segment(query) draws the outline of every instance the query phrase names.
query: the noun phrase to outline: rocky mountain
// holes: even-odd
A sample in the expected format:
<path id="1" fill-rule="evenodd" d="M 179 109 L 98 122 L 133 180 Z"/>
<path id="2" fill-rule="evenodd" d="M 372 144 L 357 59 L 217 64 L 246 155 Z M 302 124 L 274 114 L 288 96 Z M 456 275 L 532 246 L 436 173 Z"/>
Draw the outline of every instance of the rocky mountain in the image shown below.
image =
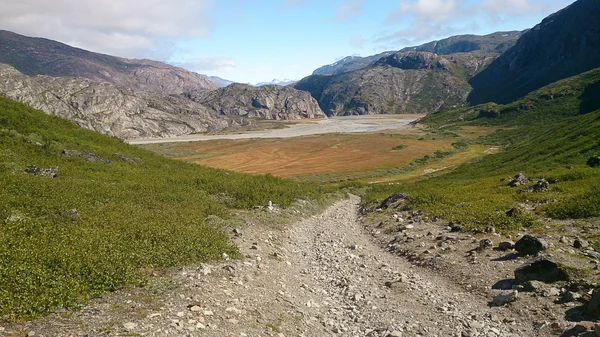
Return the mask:
<path id="1" fill-rule="evenodd" d="M 260 82 L 255 85 L 257 86 L 274 85 L 285 86 L 293 84 L 299 81 L 296 80 L 288 79 L 287 78 L 283 80 L 275 79 L 271 80 L 273 81 L 267 82 Z"/>
<path id="2" fill-rule="evenodd" d="M 31 77 L 23 74 L 9 65 L 0 64 L 0 94 L 42 110 L 48 114 L 55 115 L 71 120 L 80 126 L 106 134 L 126 139 L 175 136 L 221 130 L 225 128 L 252 124 L 251 118 L 280 119 L 291 119 L 325 117 L 316 101 L 307 93 L 290 88 L 275 86 L 258 88 L 235 84 L 227 88 L 212 91 L 198 90 L 191 93 L 175 95 L 156 95 L 150 92 L 136 91 L 132 89 L 105 82 L 95 82 L 89 79 L 72 77 L 54 77 L 42 75 Z M 236 90 L 241 87 L 252 90 Z"/>
<path id="3" fill-rule="evenodd" d="M 522 33 L 517 31 L 510 31 L 506 32 L 498 32 L 482 36 L 476 35 L 464 35 L 454 36 L 437 41 L 433 41 L 419 46 L 403 48 L 401 51 L 389 51 L 366 57 L 350 56 L 344 58 L 332 64 L 321 67 L 314 71 L 312 75 L 334 75 L 366 68 L 383 58 L 401 52 L 417 51 L 434 53 L 442 55 L 477 51 L 497 54 L 502 53 L 513 46 Z"/>
<path id="4" fill-rule="evenodd" d="M 508 103 L 534 90 L 561 79 L 569 77 L 600 66 L 600 0 L 579 0 L 564 9 L 546 18 L 532 29 L 523 34 L 516 44 L 503 54 L 486 69 L 473 78 L 470 82 L 474 89 L 469 98 L 469 103 L 476 104 L 492 101 L 499 103 Z"/>
<path id="5" fill-rule="evenodd" d="M 256 87 L 245 84 L 234 83 L 222 89 L 211 91 L 198 91 L 186 94 L 185 96 L 195 102 L 207 107 L 219 115 L 235 118 L 240 117 L 269 119 L 271 120 L 313 118 L 322 118 L 326 117 L 316 101 L 309 93 L 289 87 L 270 85 Z"/>
<path id="6" fill-rule="evenodd" d="M 447 55 L 440 55 L 428 52 L 409 51 L 393 53 L 382 58 L 367 68 L 334 75 L 311 75 L 294 84 L 294 88 L 307 91 L 317 99 L 321 108 L 328 116 L 341 115 L 398 113 L 430 113 L 438 110 L 443 106 L 452 106 L 464 103 L 471 89 L 467 81 L 472 76 L 492 61 L 497 54 L 482 52 L 459 53 Z"/>
<path id="7" fill-rule="evenodd" d="M 221 90 L 205 76 L 159 62 L 147 60 L 131 60 L 90 52 L 46 39 L 27 37 L 0 30 L 0 94 L 44 111 L 73 121 L 80 126 L 106 134 L 126 139 L 156 137 L 166 137 L 220 130 L 253 123 L 250 118 L 291 119 L 320 117 L 324 116 L 317 103 L 309 94 L 289 88 L 269 87 L 240 91 L 233 89 Z M 206 97 L 203 101 L 206 105 L 194 101 L 189 97 Z M 201 95 L 211 90 L 217 90 L 212 95 Z M 252 105 L 255 101 L 265 103 L 258 107 Z"/>
<path id="8" fill-rule="evenodd" d="M 23 74 L 28 76 L 43 75 L 55 77 L 81 77 L 97 82 L 107 82 L 121 87 L 130 88 L 136 91 L 146 91 L 163 94 L 178 94 L 194 90 L 210 90 L 219 88 L 205 76 L 160 62 L 148 60 L 127 59 L 91 52 L 48 39 L 27 37 L 12 32 L 0 30 L 0 62 L 10 65 Z"/>
<path id="9" fill-rule="evenodd" d="M 225 87 L 233 83 L 237 83 L 232 81 L 215 76 L 210 76 L 208 77 L 211 82 L 215 84 L 219 87 Z"/>

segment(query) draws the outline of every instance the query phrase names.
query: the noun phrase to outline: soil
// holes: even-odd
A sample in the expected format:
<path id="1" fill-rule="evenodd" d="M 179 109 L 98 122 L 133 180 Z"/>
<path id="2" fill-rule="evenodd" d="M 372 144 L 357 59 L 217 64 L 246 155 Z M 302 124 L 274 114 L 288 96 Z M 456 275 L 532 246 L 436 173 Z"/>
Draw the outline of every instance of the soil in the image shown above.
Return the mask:
<path id="1" fill-rule="evenodd" d="M 487 249 L 473 254 L 466 251 L 479 246 L 479 241 L 487 237 L 496 242 L 507 239 L 493 233 L 452 233 L 443 221 L 431 221 L 411 211 L 376 211 L 368 216 L 359 212 L 359 197 L 352 196 L 334 204 L 321 214 L 307 218 L 283 230 L 257 226 L 237 230 L 231 235 L 245 257 L 241 260 L 228 260 L 165 272 L 152 278 L 146 287 L 119 290 L 93 301 L 79 311 L 62 311 L 34 321 L 0 327 L 0 336 L 389 336 L 511 336 L 556 336 L 574 324 L 565 320 L 565 311 L 576 308 L 578 303 L 554 304 L 557 295 L 546 295 L 554 285 L 541 285 L 535 293 L 519 293 L 516 301 L 502 306 L 493 306 L 489 303 L 501 290 L 491 287 L 500 280 L 513 278 L 512 271 L 527 258 L 503 259 L 508 253 Z M 597 268 L 588 277 L 599 277 Z"/>

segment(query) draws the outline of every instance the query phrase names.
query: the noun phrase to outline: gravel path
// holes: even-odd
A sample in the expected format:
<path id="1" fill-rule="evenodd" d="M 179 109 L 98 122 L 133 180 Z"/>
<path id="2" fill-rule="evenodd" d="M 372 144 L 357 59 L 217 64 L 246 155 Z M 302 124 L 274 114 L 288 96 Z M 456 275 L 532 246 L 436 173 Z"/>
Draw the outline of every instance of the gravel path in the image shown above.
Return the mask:
<path id="1" fill-rule="evenodd" d="M 92 303 L 81 311 L 56 313 L 45 318 L 16 327 L 6 328 L 0 335 L 17 332 L 39 336 L 116 336 L 129 335 L 152 336 L 491 336 L 534 336 L 534 330 L 504 307 L 488 307 L 485 296 L 470 294 L 444 277 L 424 268 L 414 266 L 401 257 L 384 251 L 357 222 L 358 197 L 352 196 L 331 206 L 322 214 L 306 219 L 283 231 L 249 228 L 234 238 L 246 258 L 241 261 L 228 261 L 180 271 L 163 279 L 161 286 L 131 289 L 110 294 Z"/>

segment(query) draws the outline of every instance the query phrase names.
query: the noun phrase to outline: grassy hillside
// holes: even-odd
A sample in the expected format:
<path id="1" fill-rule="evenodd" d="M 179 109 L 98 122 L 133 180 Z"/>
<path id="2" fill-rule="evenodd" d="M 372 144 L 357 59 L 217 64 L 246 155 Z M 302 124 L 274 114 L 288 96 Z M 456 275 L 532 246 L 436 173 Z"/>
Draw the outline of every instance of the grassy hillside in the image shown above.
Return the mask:
<path id="1" fill-rule="evenodd" d="M 600 110 L 599 98 L 600 68 L 541 89 L 516 102 L 506 105 L 483 105 L 455 110 L 451 110 L 428 116 L 423 122 L 435 130 L 451 130 L 463 125 L 481 125 L 501 127 L 496 133 L 473 142 L 502 146 L 504 151 L 480 158 L 450 172 L 411 184 L 373 186 L 366 195 L 367 203 L 382 199 L 394 192 L 405 192 L 411 196 L 410 203 L 412 207 L 426 210 L 432 216 L 437 215 L 470 227 L 485 228 L 492 225 L 500 229 L 512 229 L 524 226 L 533 226 L 541 217 L 568 218 L 579 218 L 600 216 L 600 168 L 592 168 L 585 165 L 591 155 L 600 155 Z M 519 188 L 508 187 L 505 179 L 520 172 L 534 180 L 528 186 L 543 178 L 555 183 L 551 184 L 548 193 L 521 193 Z M 534 210 L 518 212 L 509 217 L 506 212 L 513 208 Z"/>
<path id="2" fill-rule="evenodd" d="M 235 257 L 236 251 L 223 230 L 223 224 L 233 220 L 231 214 L 233 209 L 248 209 L 256 205 L 264 205 L 269 200 L 284 207 L 292 204 L 296 198 L 317 200 L 322 198 L 324 190 L 316 185 L 287 181 L 269 176 L 252 176 L 212 169 L 164 158 L 138 148 L 126 145 L 122 141 L 79 128 L 67 121 L 47 115 L 0 96 L 0 320 L 31 317 L 61 307 L 73 307 L 92 296 L 129 284 L 138 284 L 143 281 L 145 270 L 221 258 L 223 252 Z M 61 154 L 64 149 L 90 152 L 113 162 L 92 162 L 80 157 L 66 157 Z M 26 174 L 25 170 L 31 164 L 42 168 L 59 167 L 56 178 Z M 141 160 L 128 162 L 118 158 L 116 153 Z"/>

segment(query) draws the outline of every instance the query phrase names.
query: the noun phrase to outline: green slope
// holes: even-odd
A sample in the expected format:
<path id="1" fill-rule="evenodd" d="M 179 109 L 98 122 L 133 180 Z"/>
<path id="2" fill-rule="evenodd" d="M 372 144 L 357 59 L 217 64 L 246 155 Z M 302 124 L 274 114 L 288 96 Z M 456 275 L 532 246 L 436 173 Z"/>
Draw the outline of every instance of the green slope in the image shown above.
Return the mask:
<path id="1" fill-rule="evenodd" d="M 296 198 L 316 200 L 322 198 L 324 190 L 316 185 L 287 181 L 269 176 L 253 176 L 212 169 L 167 159 L 128 145 L 119 140 L 79 128 L 67 121 L 43 113 L 0 96 L 0 320 L 28 318 L 61 307 L 73 307 L 92 296 L 130 284 L 139 284 L 143 279 L 143 269 L 167 267 L 220 258 L 223 252 L 235 256 L 236 250 L 223 230 L 223 224 L 234 220 L 231 215 L 233 209 L 248 209 L 256 205 L 264 205 L 269 200 L 284 207 L 292 204 Z M 86 151 L 111 160 L 111 164 L 89 161 L 79 157 L 65 157 L 60 153 L 65 149 Z M 24 171 L 29 164 L 44 168 L 59 166 L 56 178 L 30 175 Z M 117 151 L 131 158 L 139 157 L 142 161 L 136 164 L 123 161 L 116 156 Z M 70 213 L 75 208 L 79 216 Z"/>
<path id="2" fill-rule="evenodd" d="M 448 130 L 465 125 L 488 125 L 502 128 L 491 135 L 475 142 L 504 147 L 501 152 L 468 163 L 452 171 L 413 184 L 376 186 L 367 193 L 367 203 L 382 199 L 394 192 L 404 192 L 411 195 L 411 207 L 427 210 L 432 216 L 436 215 L 463 224 L 467 227 L 485 228 L 489 226 L 496 226 L 500 229 L 510 229 L 534 225 L 541 217 L 570 218 L 594 217 L 600 215 L 600 168 L 587 167 L 586 163 L 590 156 L 600 154 L 600 105 L 600 68 L 556 83 L 532 93 L 520 100 L 507 105 L 485 105 L 441 112 L 427 117 L 423 122 L 433 129 Z M 556 180 L 547 193 L 520 193 L 518 188 L 510 188 L 502 178 L 513 176 L 520 172 L 534 179 Z M 511 217 L 505 214 L 512 208 L 521 208 L 525 205 L 534 208 L 534 212 L 519 212 Z"/>

